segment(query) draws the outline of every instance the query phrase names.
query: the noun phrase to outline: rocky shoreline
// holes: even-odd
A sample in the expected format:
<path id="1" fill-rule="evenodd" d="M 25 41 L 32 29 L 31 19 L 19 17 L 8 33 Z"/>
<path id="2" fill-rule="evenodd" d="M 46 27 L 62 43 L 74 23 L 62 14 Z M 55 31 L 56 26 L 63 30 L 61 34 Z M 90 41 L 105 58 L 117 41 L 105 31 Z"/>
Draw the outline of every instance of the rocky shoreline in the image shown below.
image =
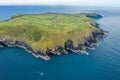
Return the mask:
<path id="1" fill-rule="evenodd" d="M 73 41 L 69 40 L 66 41 L 64 45 L 64 47 L 60 46 L 59 46 L 54 49 L 47 48 L 46 51 L 47 52 L 45 52 L 41 50 L 34 51 L 30 46 L 23 42 L 19 41 L 5 40 L 4 38 L 0 38 L 0 47 L 7 47 L 5 46 L 12 47 L 19 47 L 25 49 L 25 52 L 26 50 L 29 54 L 30 53 L 37 58 L 41 58 L 45 60 L 50 60 L 50 56 L 53 55 L 59 55 L 63 53 L 64 54 L 68 54 L 68 51 L 71 51 L 75 53 L 80 53 L 88 55 L 89 53 L 85 50 L 87 49 L 94 50 L 94 45 L 97 45 L 99 43 L 98 39 L 100 36 L 105 37 L 107 34 L 107 32 L 100 29 L 100 30 L 96 32 L 92 32 L 92 36 L 89 37 L 85 39 L 84 43 L 80 44 L 78 44 L 78 47 L 74 47 Z"/>
<path id="2" fill-rule="evenodd" d="M 99 28 L 99 24 L 93 21 L 93 23 L 91 25 L 99 29 L 97 31 L 91 32 L 90 36 L 89 36 L 85 38 L 84 39 L 83 43 L 78 43 L 76 48 L 72 40 L 68 40 L 64 42 L 64 46 L 58 46 L 53 49 L 49 48 L 46 49 L 46 51 L 38 50 L 36 50 L 36 51 L 32 49 L 29 45 L 24 42 L 16 40 L 15 41 L 11 40 L 7 40 L 2 37 L 0 37 L 0 48 L 7 47 L 5 46 L 12 47 L 19 47 L 25 49 L 25 51 L 26 51 L 31 54 L 35 57 L 37 58 L 41 58 L 45 60 L 50 60 L 50 56 L 53 55 L 55 55 L 68 54 L 68 50 L 69 51 L 76 53 L 79 53 L 89 55 L 89 52 L 88 54 L 87 49 L 94 50 L 94 48 L 95 50 L 94 45 L 97 45 L 99 42 L 98 38 L 100 37 L 104 37 L 106 36 L 108 32 L 103 30 Z M 90 17 L 101 18 L 102 16 L 98 14 L 92 14 L 90 13 L 86 14 L 84 13 L 86 16 L 92 18 Z"/>

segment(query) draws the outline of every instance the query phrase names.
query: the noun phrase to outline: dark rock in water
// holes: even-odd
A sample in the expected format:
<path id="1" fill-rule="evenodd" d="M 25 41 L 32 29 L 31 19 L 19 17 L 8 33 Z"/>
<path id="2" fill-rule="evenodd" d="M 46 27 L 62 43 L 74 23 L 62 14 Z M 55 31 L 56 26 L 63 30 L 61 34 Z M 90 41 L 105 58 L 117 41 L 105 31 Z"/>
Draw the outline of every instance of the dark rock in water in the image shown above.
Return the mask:
<path id="1" fill-rule="evenodd" d="M 0 44 L 5 47 L 6 45 L 7 47 L 6 42 L 6 41 L 0 41 Z"/>
<path id="2" fill-rule="evenodd" d="M 38 51 L 37 49 L 36 54 L 39 55 L 45 56 L 46 55 L 43 51 L 39 50 Z"/>
<path id="3" fill-rule="evenodd" d="M 65 43 L 65 47 L 64 45 L 65 49 L 71 48 L 69 49 L 73 49 L 74 48 L 73 43 L 73 41 L 69 40 L 68 39 Z"/>
<path id="4" fill-rule="evenodd" d="M 61 52 L 65 49 L 61 46 L 59 46 L 55 48 L 55 52 Z"/>
<path id="5" fill-rule="evenodd" d="M 4 46 L 3 42 L 0 42 L 0 46 L 3 47 Z"/>
<path id="6" fill-rule="evenodd" d="M 0 41 L 0 47 L 4 47 L 1 43 Z"/>
<path id="7" fill-rule="evenodd" d="M 51 55 L 53 54 L 52 49 L 48 48 L 47 47 L 46 54 Z"/>
<path id="8" fill-rule="evenodd" d="M 91 23 L 91 25 L 96 27 L 99 28 L 100 24 L 99 24 L 95 22 L 93 23 Z"/>
<path id="9" fill-rule="evenodd" d="M 97 36 L 98 38 L 99 33 L 100 32 L 92 32 L 92 33 L 94 40 Z"/>
<path id="10" fill-rule="evenodd" d="M 26 48 L 26 50 L 34 52 L 34 50 L 27 44 L 23 42 L 18 41 L 14 42 L 18 45 Z"/>

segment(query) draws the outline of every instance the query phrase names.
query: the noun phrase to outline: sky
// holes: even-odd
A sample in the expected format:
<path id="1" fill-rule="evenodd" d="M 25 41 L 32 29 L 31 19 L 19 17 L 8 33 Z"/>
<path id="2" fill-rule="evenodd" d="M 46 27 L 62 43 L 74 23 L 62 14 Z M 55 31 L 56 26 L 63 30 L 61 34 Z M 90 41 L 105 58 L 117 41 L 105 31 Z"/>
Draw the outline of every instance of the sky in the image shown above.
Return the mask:
<path id="1" fill-rule="evenodd" d="M 0 0 L 0 5 L 70 5 L 85 6 L 120 6 L 120 0 Z"/>

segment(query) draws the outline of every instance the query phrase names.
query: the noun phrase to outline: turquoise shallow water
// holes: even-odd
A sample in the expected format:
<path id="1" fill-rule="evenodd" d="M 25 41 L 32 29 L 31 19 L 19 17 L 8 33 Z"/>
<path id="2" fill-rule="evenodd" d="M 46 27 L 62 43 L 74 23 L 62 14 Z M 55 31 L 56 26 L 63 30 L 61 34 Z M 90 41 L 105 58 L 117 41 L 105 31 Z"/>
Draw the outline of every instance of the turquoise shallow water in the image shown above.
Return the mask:
<path id="1" fill-rule="evenodd" d="M 75 13 L 84 12 L 97 12 L 102 14 L 106 16 L 105 17 L 99 20 L 95 20 L 102 26 L 100 26 L 101 28 L 106 30 L 109 31 L 109 34 L 107 38 L 101 38 L 100 40 L 101 44 L 98 46 L 95 47 L 97 48 L 93 51 L 87 51 L 91 54 L 87 56 L 80 54 L 76 54 L 70 53 L 69 55 L 53 56 L 52 55 L 52 59 L 49 61 L 45 61 L 41 59 L 37 59 L 35 58 L 30 54 L 29 54 L 22 49 L 18 48 L 8 48 L 8 47 L 0 49 L 0 80 L 120 80 L 120 40 L 119 34 L 120 36 L 120 21 L 120 14 L 119 16 L 120 11 L 102 10 L 91 10 L 93 9 L 88 10 L 84 10 L 79 7 L 80 8 L 72 8 L 72 10 L 71 11 L 71 7 L 57 7 L 51 6 L 53 7 L 43 6 L 0 6 L 0 20 L 8 19 L 11 16 L 19 13 L 31 13 L 29 14 L 36 13 L 55 12 Z"/>

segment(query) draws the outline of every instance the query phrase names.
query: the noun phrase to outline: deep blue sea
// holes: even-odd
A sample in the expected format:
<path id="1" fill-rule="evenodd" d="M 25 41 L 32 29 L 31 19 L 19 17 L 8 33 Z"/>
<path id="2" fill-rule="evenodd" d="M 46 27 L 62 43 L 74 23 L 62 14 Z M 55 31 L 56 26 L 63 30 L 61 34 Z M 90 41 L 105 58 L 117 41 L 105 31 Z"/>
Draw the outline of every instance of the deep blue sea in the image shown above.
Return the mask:
<path id="1" fill-rule="evenodd" d="M 104 38 L 100 38 L 100 43 L 96 48 L 94 51 L 87 51 L 91 54 L 89 55 L 77 54 L 71 53 L 68 55 L 54 56 L 53 55 L 51 60 L 49 61 L 45 61 L 41 59 L 37 59 L 30 54 L 19 48 L 1 48 L 0 51 L 0 80 L 120 80 L 120 10 L 103 9 L 99 8 L 85 7 L 79 7 L 61 6 L 0 6 L 0 21 L 8 19 L 12 16 L 18 14 L 35 14 L 52 12 L 63 13 L 72 13 L 91 12 L 95 12 L 104 15 L 104 18 L 98 19 L 93 19 L 95 20 L 99 23 L 101 28 L 105 30 L 109 31 L 108 37 Z"/>

